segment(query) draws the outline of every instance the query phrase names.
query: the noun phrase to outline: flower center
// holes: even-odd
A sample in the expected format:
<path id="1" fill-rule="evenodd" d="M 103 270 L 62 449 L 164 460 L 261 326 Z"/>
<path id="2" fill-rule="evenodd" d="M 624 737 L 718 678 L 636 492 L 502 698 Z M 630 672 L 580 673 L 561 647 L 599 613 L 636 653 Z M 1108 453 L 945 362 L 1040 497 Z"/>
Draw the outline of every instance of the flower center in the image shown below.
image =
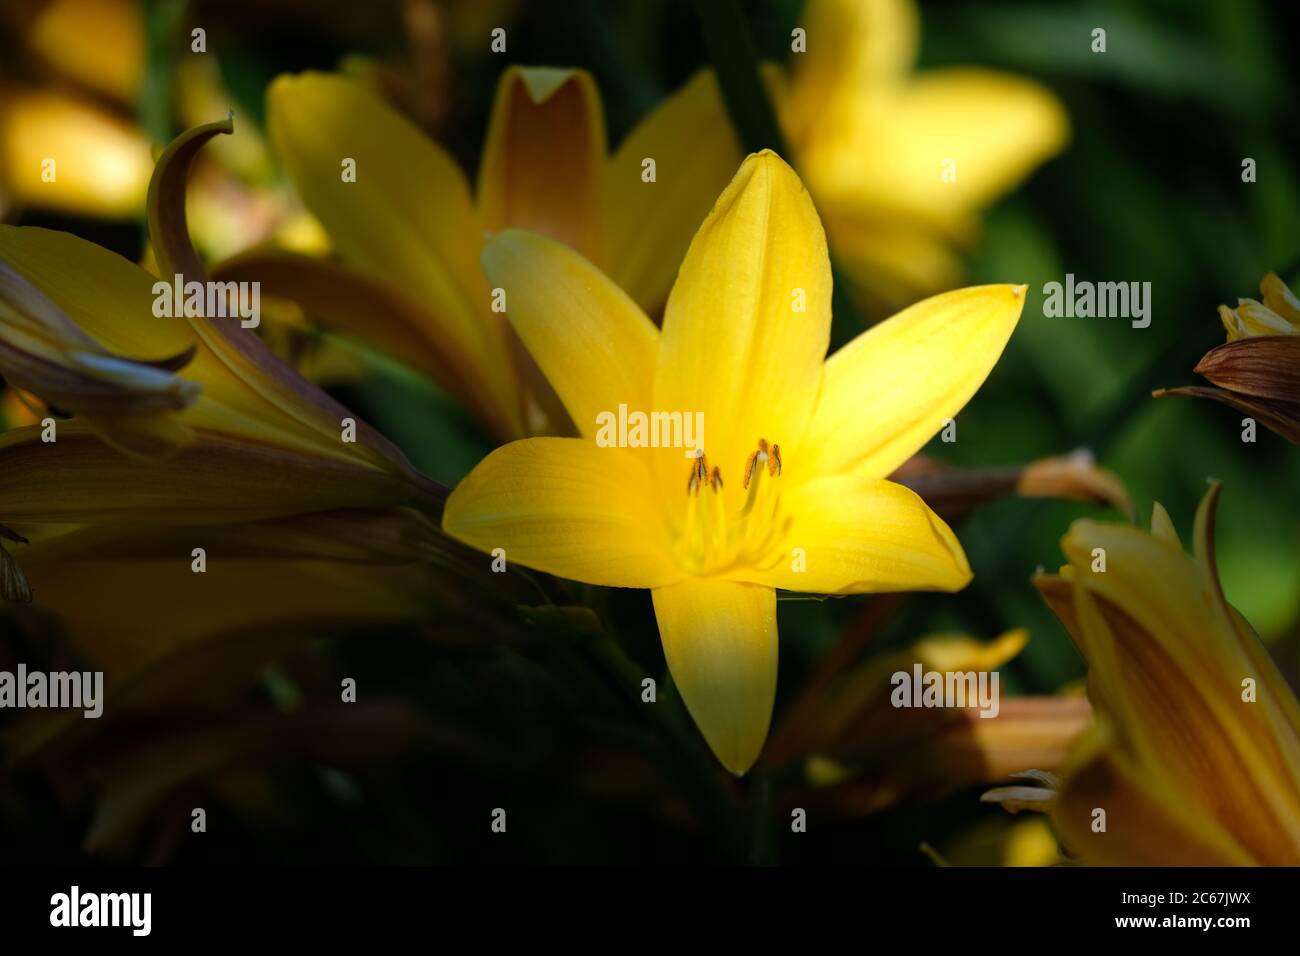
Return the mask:
<path id="1" fill-rule="evenodd" d="M 680 554 L 687 567 L 697 573 L 715 573 L 739 563 L 755 563 L 772 552 L 778 530 L 779 492 L 776 482 L 782 471 L 780 447 L 760 438 L 756 450 L 749 455 L 744 467 L 741 498 L 726 495 L 720 466 L 711 467 L 703 453 L 692 462 L 686 490 L 688 498 L 682 532 L 678 540 Z"/>

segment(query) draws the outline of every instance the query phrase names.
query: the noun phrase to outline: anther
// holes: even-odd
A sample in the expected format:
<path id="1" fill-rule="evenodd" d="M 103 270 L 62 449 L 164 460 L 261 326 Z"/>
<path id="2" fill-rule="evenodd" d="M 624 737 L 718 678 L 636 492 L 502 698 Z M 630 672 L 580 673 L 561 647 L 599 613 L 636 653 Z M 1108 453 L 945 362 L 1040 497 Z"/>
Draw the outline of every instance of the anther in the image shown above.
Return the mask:
<path id="1" fill-rule="evenodd" d="M 714 491 L 720 491 L 723 486 L 723 482 L 719 466 L 714 466 L 711 472 L 709 480 L 710 486 Z"/>
<path id="2" fill-rule="evenodd" d="M 688 494 L 698 494 L 701 485 L 710 482 L 707 460 L 706 456 L 701 454 L 692 462 L 691 473 L 688 480 Z M 718 475 L 718 470 L 715 466 L 714 475 Z"/>
<path id="3" fill-rule="evenodd" d="M 743 483 L 743 488 L 748 489 L 756 468 L 765 464 L 769 474 L 774 477 L 781 473 L 781 462 L 779 445 L 769 445 L 765 439 L 759 438 L 757 450 L 750 454 L 746 462 Z"/>

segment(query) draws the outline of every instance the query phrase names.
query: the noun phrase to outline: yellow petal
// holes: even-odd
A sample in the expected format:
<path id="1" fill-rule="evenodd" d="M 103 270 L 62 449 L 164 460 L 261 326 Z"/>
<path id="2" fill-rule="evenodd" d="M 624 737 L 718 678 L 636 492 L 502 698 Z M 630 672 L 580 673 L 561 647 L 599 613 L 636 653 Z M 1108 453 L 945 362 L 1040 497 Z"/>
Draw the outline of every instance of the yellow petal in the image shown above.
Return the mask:
<path id="1" fill-rule="evenodd" d="M 862 95 L 881 93 L 903 82 L 914 61 L 919 38 L 918 12 L 912 0 L 816 0 L 807 4 L 797 26 L 806 29 L 807 52 L 794 57 L 788 96 L 779 101 L 782 124 L 791 141 L 798 146 L 834 120 L 836 112 Z"/>
<path id="2" fill-rule="evenodd" d="M 483 250 L 483 267 L 492 285 L 506 290 L 508 318 L 518 335 L 560 397 L 582 436 L 591 438 L 597 433 L 597 417 L 604 413 L 617 414 L 620 403 L 647 413 L 650 409 L 659 334 L 654 325 L 628 296 L 588 261 L 564 245 L 537 234 L 513 229 L 504 231 Z"/>
<path id="3" fill-rule="evenodd" d="M 140 131 L 94 105 L 56 91 L 0 88 L 0 192 L 17 201 L 69 213 L 122 219 L 140 214 L 153 164 L 148 143 Z"/>
<path id="4" fill-rule="evenodd" d="M 1293 332 L 1300 330 L 1300 301 L 1285 283 L 1275 273 L 1269 272 L 1261 282 L 1260 288 L 1265 306 L 1293 325 Z"/>
<path id="5" fill-rule="evenodd" d="M 443 517 L 443 529 L 454 538 L 488 553 L 504 548 L 505 560 L 563 577 L 598 585 L 622 587 L 655 587 L 677 581 L 683 576 L 672 557 L 650 474 L 643 457 L 621 448 L 601 448 L 586 439 L 536 438 L 513 442 L 494 451 L 467 476 L 448 498 Z"/>
<path id="6" fill-rule="evenodd" d="M 1246 620 L 1227 601 L 1220 582 L 1215 551 L 1215 534 L 1217 506 L 1222 487 L 1218 482 L 1212 482 L 1197 509 L 1194 531 L 1194 558 L 1202 589 L 1229 624 L 1240 648 L 1250 664 L 1250 674 L 1257 683 L 1257 703 L 1251 710 L 1259 712 L 1266 730 L 1255 736 L 1255 741 L 1269 752 L 1269 759 L 1276 764 L 1287 778 L 1296 816 L 1300 820 L 1300 702 L 1282 674 L 1272 656 Z"/>
<path id="7" fill-rule="evenodd" d="M 810 185 L 828 207 L 842 203 L 862 209 L 882 211 L 948 227 L 1013 188 L 1041 163 L 1059 151 L 1069 136 L 1065 110 L 1053 94 L 1037 83 L 1008 74 L 969 68 L 956 68 L 926 73 L 891 96 L 865 96 L 836 118 L 836 139 L 820 141 L 803 156 Z"/>
<path id="8" fill-rule="evenodd" d="M 1227 334 L 1227 340 L 1231 342 L 1243 337 L 1248 334 L 1241 318 L 1236 311 L 1224 305 L 1220 305 L 1217 310 Z"/>
<path id="9" fill-rule="evenodd" d="M 189 426 L 223 432 L 325 457 L 405 472 L 407 468 L 401 453 L 357 419 L 357 442 L 341 442 L 341 418 L 349 414 L 305 381 L 288 390 L 232 353 L 217 355 L 184 318 L 161 318 L 153 316 L 155 278 L 140 267 L 105 249 L 69 234 L 36 228 L 0 225 L 0 259 L 6 262 L 59 307 L 78 326 L 111 352 L 147 359 L 165 358 L 199 348 L 192 361 L 185 367 L 184 378 L 202 387 L 200 399 L 181 413 L 180 421 Z M 315 407 L 302 396 L 313 396 L 327 405 Z M 195 319 L 200 322 L 238 322 L 219 319 Z"/>
<path id="10" fill-rule="evenodd" d="M 726 112 L 713 72 L 701 71 L 661 103 L 626 136 L 611 159 L 606 176 L 607 259 L 609 276 L 651 315 L 660 313 L 693 236 L 741 162 L 742 152 Z M 654 182 L 644 180 L 646 159 L 655 160 Z"/>
<path id="11" fill-rule="evenodd" d="M 488 391 L 485 383 L 464 366 L 439 333 L 439 325 L 422 304 L 410 298 L 397 288 L 341 263 L 278 249 L 258 249 L 226 260 L 213 268 L 214 281 L 260 281 L 263 295 L 289 299 L 327 328 L 349 334 L 432 378 L 467 405 L 497 436 L 510 437 L 518 427 L 517 410 L 502 408 L 499 396 Z"/>
<path id="12" fill-rule="evenodd" d="M 1154 502 L 1151 521 L 1151 533 L 1157 539 L 1164 542 L 1181 553 L 1183 549 L 1182 543 L 1175 526 L 1167 511 L 1160 502 Z"/>
<path id="13" fill-rule="evenodd" d="M 200 386 L 175 374 L 195 355 L 194 347 L 164 361 L 148 362 L 111 354 L 74 323 L 47 297 L 11 267 L 0 261 L 0 370 L 11 384 L 40 397 L 43 402 L 96 424 L 101 434 L 127 452 L 145 455 L 168 452 L 189 441 L 188 429 L 171 419 L 170 414 L 191 405 L 198 398 Z"/>
<path id="14" fill-rule="evenodd" d="M 1146 777 L 1179 794 L 1183 803 L 1200 807 L 1202 817 L 1261 860 L 1293 859 L 1300 841 L 1290 822 L 1300 818 L 1300 796 L 1293 762 L 1298 758 L 1294 729 L 1285 730 L 1276 700 L 1281 678 L 1270 679 L 1246 651 L 1222 601 L 1191 559 L 1165 542 L 1134 528 L 1077 521 L 1061 544 L 1073 567 L 1071 632 L 1083 635 L 1079 645 L 1089 665 L 1089 695 L 1100 712 L 1113 718 L 1124 746 Z M 1242 700 L 1242 677 L 1258 679 L 1260 703 Z M 1097 563 L 1104 555 L 1105 571 Z"/>
<path id="15" fill-rule="evenodd" d="M 566 244 L 598 263 L 605 261 L 601 217 L 606 141 L 602 104 L 594 82 L 586 70 L 510 67 L 503 73 L 498 84 L 478 178 L 477 202 L 483 228 L 492 233 L 509 226 L 540 232 Z"/>
<path id="16" fill-rule="evenodd" d="M 822 392 L 804 448 L 815 473 L 830 475 L 849 471 L 873 478 L 889 474 L 920 448 L 963 408 L 992 370 L 1017 323 L 1024 305 L 1025 286 L 995 285 L 957 290 L 925 300 L 863 333 L 827 360 Z"/>
<path id="17" fill-rule="evenodd" d="M 279 409 L 295 423 L 298 431 L 326 445 L 343 444 L 351 446 L 350 456 L 422 480 L 398 448 L 274 354 L 253 331 L 239 322 L 191 314 L 187 307 L 186 318 L 198 339 L 224 367 L 224 371 L 251 389 L 271 407 Z M 158 158 L 149 188 L 147 208 L 151 239 L 164 278 L 171 277 L 174 283 L 207 280 L 207 272 L 189 238 L 185 198 L 190 167 L 204 145 L 217 135 L 232 133 L 233 120 L 229 119 L 192 128 L 174 139 Z M 351 421 L 354 439 L 342 442 L 342 429 Z"/>
<path id="18" fill-rule="evenodd" d="M 866 296 L 867 308 L 880 312 L 877 301 L 887 306 L 904 306 L 932 294 L 958 285 L 964 273 L 964 266 L 951 238 L 930 226 L 906 221 L 888 214 L 856 209 L 849 205 L 830 202 L 822 205 L 823 216 L 838 266 L 858 294 Z"/>
<path id="19" fill-rule="evenodd" d="M 26 27 L 27 46 L 48 65 L 78 82 L 123 102 L 133 103 L 144 73 L 145 59 L 145 28 L 141 8 L 130 0 L 54 0 L 41 6 Z"/>
<path id="20" fill-rule="evenodd" d="M 1291 322 L 1268 307 L 1252 299 L 1240 299 L 1236 310 L 1228 310 L 1222 306 L 1220 313 L 1229 332 L 1230 338 L 1241 337 L 1297 334 L 1297 329 Z M 1229 315 L 1236 319 L 1235 330 L 1229 322 Z"/>
<path id="21" fill-rule="evenodd" d="M 824 233 L 811 201 L 792 169 L 771 151 L 748 157 L 693 240 L 666 307 L 656 374 L 654 402 L 655 410 L 703 413 L 707 434 L 705 452 L 728 480 L 738 478 L 760 438 L 780 444 L 795 441 L 805 429 L 815 401 L 830 330 L 831 275 Z M 681 455 L 661 455 L 661 481 L 683 505 Z M 788 472 L 799 473 L 800 463 L 790 460 Z"/>
<path id="22" fill-rule="evenodd" d="M 502 318 L 490 310 L 490 291 L 477 260 L 482 231 L 463 174 L 446 153 L 362 84 L 339 76 L 311 73 L 277 78 L 267 93 L 268 126 L 274 146 L 308 208 L 321 220 L 338 252 L 347 263 L 424 303 L 438 323 L 437 335 L 499 396 L 503 408 L 518 408 L 518 396 Z M 355 160 L 355 182 L 343 181 L 344 160 Z"/>
<path id="23" fill-rule="evenodd" d="M 164 461 L 144 462 L 127 459 L 97 440 L 88 427 L 74 420 L 59 423 L 56 442 L 42 442 L 40 426 L 30 426 L 0 435 L 0 493 L 6 521 L 20 527 L 35 524 L 183 523 L 197 524 L 245 521 L 336 508 L 419 504 L 432 511 L 438 500 L 422 497 L 407 483 L 382 471 L 209 432 L 198 432 L 196 442 Z"/>
<path id="24" fill-rule="evenodd" d="M 1197 807 L 1189 806 L 1179 794 L 1162 785 L 1118 746 L 1113 732 L 1104 722 L 1083 735 L 1062 774 L 1063 784 L 1051 809 L 1052 820 L 1069 854 L 1092 865 L 1133 866 L 1239 866 L 1258 862 Z M 1105 810 L 1105 831 L 1093 830 L 1098 808 Z"/>
<path id="25" fill-rule="evenodd" d="M 690 713 L 718 760 L 735 775 L 745 774 L 755 762 L 766 738 L 774 703 L 778 653 L 775 592 L 771 588 L 710 578 L 688 578 L 674 585 L 656 588 L 652 596 L 669 670 Z"/>
<path id="26" fill-rule="evenodd" d="M 784 534 L 771 559 L 764 566 L 736 570 L 736 577 L 790 590 L 823 593 L 859 593 L 912 590 L 959 591 L 972 577 L 964 552 L 950 528 L 910 489 L 886 480 L 849 476 L 836 476 L 812 480 L 781 495 L 780 514 L 784 521 Z"/>

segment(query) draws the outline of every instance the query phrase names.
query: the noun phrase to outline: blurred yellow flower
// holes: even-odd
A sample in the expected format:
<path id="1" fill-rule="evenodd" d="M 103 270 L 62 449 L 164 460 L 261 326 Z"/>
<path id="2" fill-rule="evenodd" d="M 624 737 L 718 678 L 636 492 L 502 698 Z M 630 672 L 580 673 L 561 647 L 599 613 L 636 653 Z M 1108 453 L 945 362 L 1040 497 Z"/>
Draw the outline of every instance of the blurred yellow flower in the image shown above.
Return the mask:
<path id="1" fill-rule="evenodd" d="M 53 0 L 35 5 L 17 4 L 0 11 L 0 26 L 17 38 L 15 62 L 0 65 L 0 212 L 8 206 L 25 206 L 96 217 L 128 218 L 141 212 L 152 165 L 148 141 L 124 110 L 113 105 L 133 103 L 143 72 L 143 29 L 139 8 L 130 0 Z"/>
<path id="2" fill-rule="evenodd" d="M 1021 651 L 1028 637 L 1025 631 L 1010 631 L 985 644 L 964 635 L 937 634 L 894 652 L 872 656 L 854 668 L 810 681 L 787 711 L 763 753 L 762 763 L 775 767 L 802 756 L 808 787 L 789 794 L 789 803 L 842 817 L 874 813 L 904 800 L 932 800 L 972 783 L 997 781 L 1027 766 L 1054 768 L 1061 764 L 1073 739 L 1087 726 L 1091 709 L 1083 696 L 1008 697 L 995 692 L 996 713 L 967 698 L 965 706 L 937 708 L 899 708 L 891 701 L 896 673 L 910 674 L 918 663 L 925 672 L 962 673 L 995 672 Z"/>
<path id="3" fill-rule="evenodd" d="M 810 0 L 800 23 L 806 30 L 807 53 L 792 55 L 789 82 L 776 82 L 778 114 L 799 168 L 822 213 L 836 259 L 857 282 L 891 304 L 955 285 L 963 270 L 955 249 L 975 238 L 978 211 L 1016 186 L 1035 168 L 1062 149 L 1069 137 L 1068 117 L 1058 99 L 1039 83 L 1010 74 L 970 67 L 950 67 L 911 75 L 918 43 L 918 14 L 913 0 Z"/>
<path id="4" fill-rule="evenodd" d="M 222 279 L 259 279 L 268 289 L 309 306 L 328 324 L 366 339 L 441 382 L 501 438 L 573 431 L 561 404 L 511 332 L 477 262 L 479 249 L 491 234 L 510 225 L 535 230 L 566 243 L 603 268 L 647 311 L 661 308 L 688 242 L 739 158 L 729 132 L 722 150 L 699 151 L 698 139 L 677 140 L 678 129 L 645 128 L 629 137 L 631 145 L 608 157 L 602 104 L 592 78 L 583 70 L 510 67 L 499 81 L 474 193 L 453 158 L 364 84 L 350 77 L 322 74 L 283 76 L 272 85 L 267 98 L 270 138 L 306 204 L 325 226 L 342 265 L 277 251 L 256 251 L 216 267 Z M 641 158 L 649 149 L 674 176 L 672 190 L 657 191 L 641 182 Z"/>
<path id="5" fill-rule="evenodd" d="M 506 229 L 482 254 L 488 280 L 510 296 L 509 320 L 564 403 L 582 438 L 531 438 L 498 448 L 448 498 L 443 527 L 453 536 L 485 551 L 503 547 L 510 561 L 593 584 L 651 589 L 665 655 L 687 707 L 720 761 L 736 774 L 749 770 L 763 745 L 774 702 L 777 657 L 775 588 L 827 593 L 963 588 L 971 574 L 951 529 L 910 490 L 883 479 L 927 441 L 975 392 L 999 357 L 1023 308 L 1024 288 L 1001 285 L 962 290 L 928 300 L 877 326 L 826 360 L 830 328 L 831 271 L 823 231 L 809 196 L 786 162 L 767 150 L 746 159 L 693 240 L 667 303 L 662 333 L 624 292 L 578 253 L 536 234 Z M 620 408 L 701 416 L 708 429 L 694 456 L 680 447 L 602 447 L 598 425 Z"/>
<path id="6" fill-rule="evenodd" d="M 20 25 L 29 52 L 48 68 L 96 92 L 123 103 L 131 103 L 138 93 L 145 72 L 145 49 L 144 26 L 140 5 L 132 0 L 44 0 L 32 8 L 29 16 Z M 20 17 L 22 3 L 15 12 Z"/>
<path id="7" fill-rule="evenodd" d="M 139 130 L 96 105 L 61 92 L 0 84 L 0 201 L 68 212 L 123 219 L 140 214 L 152 165 L 148 143 Z"/>
<path id="8" fill-rule="evenodd" d="M 1039 575 L 1034 583 L 1070 633 L 1088 663 L 1088 693 L 1097 719 L 1077 744 L 1057 783 L 1046 777 L 1022 794 L 1021 804 L 1048 807 L 1066 849 L 1085 863 L 1123 865 L 1297 865 L 1300 861 L 1300 705 L 1255 632 L 1223 596 L 1214 559 L 1214 518 L 1220 487 L 1215 483 L 1204 497 L 1196 516 L 1194 558 L 1186 555 L 1167 512 L 1156 504 L 1150 534 L 1131 526 L 1076 521 L 1061 543 L 1069 564 L 1057 575 Z"/>

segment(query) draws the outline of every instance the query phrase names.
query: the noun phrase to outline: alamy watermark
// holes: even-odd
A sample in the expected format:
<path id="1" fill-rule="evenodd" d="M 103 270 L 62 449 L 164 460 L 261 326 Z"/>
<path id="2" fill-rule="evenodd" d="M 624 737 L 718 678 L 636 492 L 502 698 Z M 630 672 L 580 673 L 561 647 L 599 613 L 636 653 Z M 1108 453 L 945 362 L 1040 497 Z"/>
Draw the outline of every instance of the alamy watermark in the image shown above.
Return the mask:
<path id="1" fill-rule="evenodd" d="M 99 927 L 114 927 L 131 928 L 133 936 L 139 937 L 151 935 L 152 894 L 147 892 L 116 893 L 102 892 L 83 892 L 78 885 L 72 885 L 67 893 L 56 893 L 51 896 L 50 926 L 58 928 Z"/>
<path id="2" fill-rule="evenodd" d="M 1055 281 L 1046 283 L 1043 288 L 1043 312 L 1045 317 L 1122 318 L 1130 319 L 1132 328 L 1147 328 L 1151 322 L 1151 282 L 1106 282 L 1076 281 L 1073 273 L 1067 273 L 1065 284 Z"/>
<path id="3" fill-rule="evenodd" d="M 704 447 L 704 412 L 655 412 L 629 411 L 627 404 L 619 404 L 617 413 L 603 410 L 596 415 L 596 442 L 599 447 L 619 447 L 682 448 L 687 458 L 697 458 L 702 454 Z"/>
<path id="4" fill-rule="evenodd" d="M 43 708 L 58 709 L 82 709 L 84 718 L 98 719 L 103 713 L 103 672 L 53 672 L 29 671 L 24 663 L 18 663 L 16 672 L 0 670 L 0 708 L 35 709 Z"/>
<path id="5" fill-rule="evenodd" d="M 920 663 L 915 663 L 912 672 L 898 671 L 891 676 L 891 704 L 896 708 L 955 708 L 978 707 L 981 719 L 996 717 L 1000 711 L 999 676 L 997 671 L 975 671 L 953 672 L 925 671 Z"/>
<path id="6" fill-rule="evenodd" d="M 201 282 L 194 280 L 186 282 L 181 274 L 175 274 L 173 281 L 159 280 L 151 287 L 154 295 L 153 311 L 154 317 L 196 317 L 217 318 L 238 317 L 243 328 L 256 328 L 260 323 L 260 281 Z"/>

